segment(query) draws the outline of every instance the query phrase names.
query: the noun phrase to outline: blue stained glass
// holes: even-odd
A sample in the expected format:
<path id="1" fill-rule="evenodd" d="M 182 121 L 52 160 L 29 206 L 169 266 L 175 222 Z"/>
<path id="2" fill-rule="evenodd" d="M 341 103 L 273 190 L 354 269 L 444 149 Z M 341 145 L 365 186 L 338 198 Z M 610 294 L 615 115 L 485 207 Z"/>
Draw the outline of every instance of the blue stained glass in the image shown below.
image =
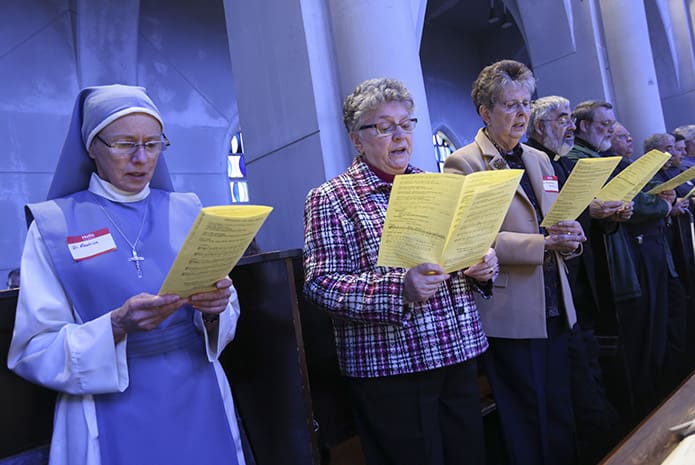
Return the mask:
<path id="1" fill-rule="evenodd" d="M 231 195 L 232 199 L 232 203 L 240 203 L 249 202 L 249 198 L 248 187 L 246 181 L 231 181 L 230 184 Z"/>
<path id="2" fill-rule="evenodd" d="M 244 174 L 240 167 L 241 162 L 241 158 L 237 155 L 229 155 L 227 158 L 228 162 L 227 164 L 228 170 L 227 168 L 229 178 L 243 178 Z"/>
<path id="3" fill-rule="evenodd" d="M 243 177 L 246 177 L 247 173 L 246 172 L 245 162 L 245 158 L 243 154 L 241 155 L 239 155 L 239 169 L 242 174 Z"/>

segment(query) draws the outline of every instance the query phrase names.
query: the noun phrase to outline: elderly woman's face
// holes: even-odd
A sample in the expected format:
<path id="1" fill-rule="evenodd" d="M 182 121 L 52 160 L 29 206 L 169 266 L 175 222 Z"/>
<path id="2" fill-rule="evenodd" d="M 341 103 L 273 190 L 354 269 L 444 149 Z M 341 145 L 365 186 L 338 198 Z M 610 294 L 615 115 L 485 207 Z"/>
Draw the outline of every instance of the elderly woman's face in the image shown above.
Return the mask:
<path id="1" fill-rule="evenodd" d="M 141 145 L 132 155 L 123 156 L 116 153 L 105 144 L 111 145 L 116 142 L 132 142 L 140 144 L 150 141 L 160 141 L 162 130 L 158 121 L 151 116 L 143 113 L 134 113 L 122 117 L 105 127 L 94 139 L 89 150 L 89 156 L 95 161 L 99 177 L 109 182 L 119 189 L 131 193 L 140 192 L 152 178 L 160 153 L 149 154 Z"/>
<path id="2" fill-rule="evenodd" d="M 374 127 L 351 132 L 350 137 L 357 150 L 363 154 L 368 163 L 382 172 L 395 175 L 404 173 L 408 165 L 412 151 L 412 132 L 405 132 L 400 126 L 396 126 L 395 133 L 388 135 L 379 135 Z M 376 124 L 386 126 L 405 123 L 411 116 L 404 102 L 393 101 L 380 104 L 376 109 L 366 113 L 362 116 L 361 126 Z"/>
<path id="3" fill-rule="evenodd" d="M 501 90 L 497 97 L 496 101 L 491 108 L 482 106 L 480 110 L 482 118 L 486 125 L 489 137 L 496 143 L 506 150 L 511 150 L 517 145 L 519 140 L 525 135 L 530 113 L 530 92 L 523 86 L 509 85 Z"/>

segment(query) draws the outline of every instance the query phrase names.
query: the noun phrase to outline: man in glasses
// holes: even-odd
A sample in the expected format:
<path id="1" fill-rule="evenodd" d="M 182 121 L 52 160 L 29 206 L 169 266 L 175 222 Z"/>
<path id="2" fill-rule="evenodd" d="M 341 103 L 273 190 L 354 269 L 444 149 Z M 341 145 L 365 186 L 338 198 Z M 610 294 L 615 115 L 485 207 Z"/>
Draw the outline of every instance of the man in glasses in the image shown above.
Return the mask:
<path id="1" fill-rule="evenodd" d="M 650 331 L 654 326 L 654 315 L 662 311 L 665 282 L 658 279 L 659 275 L 665 276 L 666 272 L 662 247 L 663 233 L 659 230 L 663 218 L 667 217 L 671 209 L 670 203 L 656 195 L 639 192 L 633 200 L 633 212 L 629 217 L 614 216 L 600 219 L 592 214 L 592 236 L 597 266 L 597 283 L 609 283 L 599 287 L 599 298 L 609 311 L 602 311 L 598 333 L 619 335 L 619 346 L 623 349 L 622 360 L 618 361 L 625 366 L 626 378 L 613 385 L 615 394 L 612 400 L 632 422 L 638 421 L 658 402 L 657 377 L 662 356 L 652 345 L 658 342 Z M 569 159 L 594 158 L 613 155 L 609 151 L 616 128 L 615 115 L 611 103 L 599 100 L 590 100 L 579 104 L 572 113 L 576 120 L 575 145 L 568 155 Z M 622 159 L 612 175 L 617 175 L 630 164 Z"/>
<path id="2" fill-rule="evenodd" d="M 656 335 L 661 337 L 657 346 L 663 350 L 662 371 L 663 393 L 670 392 L 692 368 L 686 349 L 687 331 L 688 296 L 687 291 L 694 287 L 691 278 L 693 269 L 692 264 L 693 245 L 690 226 L 692 216 L 688 208 L 689 200 L 683 198 L 691 188 L 678 186 L 677 188 L 660 194 L 666 200 L 672 202 L 672 208 L 669 216 L 659 225 L 663 231 L 662 252 L 668 273 L 659 276 L 659 282 L 667 282 L 665 288 L 659 295 L 665 293 L 662 311 L 655 316 L 655 320 Z M 676 137 L 668 133 L 656 133 L 644 140 L 645 153 L 653 148 L 673 155 L 654 176 L 648 187 L 652 187 L 667 181 L 680 172 L 680 168 L 673 167 L 673 161 L 678 159 L 675 146 Z"/>
<path id="3" fill-rule="evenodd" d="M 686 153 L 681 163 L 684 170 L 695 165 L 695 124 L 686 125 L 680 126 L 673 131 L 674 135 L 678 135 L 683 137 L 685 141 Z"/>
<path id="4" fill-rule="evenodd" d="M 571 368 L 572 400 L 577 434 L 579 463 L 584 464 L 596 463 L 617 442 L 621 429 L 618 413 L 607 399 L 602 380 L 602 375 L 598 357 L 598 345 L 594 332 L 595 322 L 598 314 L 599 304 L 594 268 L 594 257 L 590 239 L 584 243 L 583 254 L 572 260 L 566 260 L 574 304 L 577 314 L 577 323 L 570 333 L 569 348 Z M 564 156 L 573 148 L 575 124 L 569 100 L 560 96 L 547 96 L 536 100 L 532 103 L 527 132 L 528 139 L 527 144 L 547 154 L 553 166 L 560 189 L 564 184 L 576 163 Z M 615 214 L 623 204 L 619 201 L 603 202 L 596 200 L 598 204 L 594 208 L 604 208 L 608 214 Z M 588 208 L 577 218 L 584 230 L 589 234 L 591 219 Z"/>
<path id="5" fill-rule="evenodd" d="M 632 162 L 633 146 L 633 139 L 629 131 L 620 123 L 616 121 L 611 139 L 610 151 L 616 155 L 622 157 L 626 162 L 630 163 Z"/>

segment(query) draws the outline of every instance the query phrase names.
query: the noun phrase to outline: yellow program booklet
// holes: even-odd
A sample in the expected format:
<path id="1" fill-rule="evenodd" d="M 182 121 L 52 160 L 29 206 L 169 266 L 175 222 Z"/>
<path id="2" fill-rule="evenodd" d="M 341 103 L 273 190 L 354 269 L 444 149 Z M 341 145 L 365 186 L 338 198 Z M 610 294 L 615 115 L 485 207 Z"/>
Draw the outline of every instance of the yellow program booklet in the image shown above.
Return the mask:
<path id="1" fill-rule="evenodd" d="M 680 185 L 695 178 L 695 166 L 693 166 L 684 171 L 680 173 L 676 176 L 665 182 L 651 189 L 646 193 L 653 194 L 657 194 L 664 191 L 674 189 Z"/>
<path id="2" fill-rule="evenodd" d="M 465 268 L 481 261 L 496 237 L 521 178 L 523 170 L 508 169 L 476 172 L 463 176 L 458 174 L 422 173 L 396 176 L 388 205 L 377 262 L 378 266 L 410 268 L 423 263 L 435 263 L 441 265 L 447 273 Z"/>
<path id="3" fill-rule="evenodd" d="M 603 187 L 596 197 L 601 200 L 610 201 L 621 200 L 625 202 L 630 202 L 664 164 L 670 158 L 670 154 L 655 150 L 651 150 L 632 163 Z"/>
<path id="4" fill-rule="evenodd" d="M 604 158 L 583 158 L 578 160 L 560 192 L 541 223 L 544 228 L 565 220 L 576 220 L 591 202 L 602 187 L 619 162 L 621 157 L 606 157 Z"/>
<path id="5" fill-rule="evenodd" d="M 228 275 L 239 260 L 272 210 L 270 206 L 244 205 L 208 206 L 200 210 L 158 294 L 176 294 L 185 298 L 196 293 L 215 290 L 215 282 Z"/>

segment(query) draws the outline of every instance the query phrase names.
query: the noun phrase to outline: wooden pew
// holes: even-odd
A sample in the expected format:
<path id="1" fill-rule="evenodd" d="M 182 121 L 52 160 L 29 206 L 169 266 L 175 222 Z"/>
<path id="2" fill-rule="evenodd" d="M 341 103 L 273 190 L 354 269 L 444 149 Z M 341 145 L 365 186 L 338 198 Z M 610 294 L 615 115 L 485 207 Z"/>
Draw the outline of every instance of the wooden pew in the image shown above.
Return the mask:
<path id="1" fill-rule="evenodd" d="M 239 295 L 241 313 L 235 338 L 222 355 L 221 362 L 228 375 L 254 460 L 259 465 L 319 465 L 320 457 L 315 429 L 296 287 L 301 276 L 295 275 L 295 263 L 301 256 L 301 250 L 294 249 L 244 257 L 230 274 Z"/>
<path id="2" fill-rule="evenodd" d="M 46 449 L 51 438 L 53 411 L 56 396 L 55 392 L 26 381 L 15 374 L 7 368 L 7 355 L 13 331 L 18 289 L 0 291 L 0 464 L 3 457 L 8 457 L 35 449 Z M 45 451 L 39 451 L 28 454 L 32 457 L 37 457 L 37 460 L 45 460 Z M 26 461 L 22 463 L 39 463 Z"/>
<path id="3" fill-rule="evenodd" d="M 244 257 L 230 274 L 238 291 L 242 311 L 235 339 L 219 358 L 228 375 L 236 401 L 244 443 L 245 454 L 249 465 L 318 465 L 320 461 L 313 417 L 296 291 L 298 277 L 294 275 L 296 261 L 301 255 L 300 249 Z M 0 374 L 0 465 L 19 463 L 26 465 L 44 465 L 45 454 L 32 454 L 34 458 L 16 462 L 16 458 L 7 458 L 18 453 L 30 454 L 37 446 L 45 449 L 50 440 L 55 393 L 21 379 L 6 368 L 7 353 L 14 325 L 17 290 L 0 292 L 0 358 L 2 365 Z"/>
<path id="4" fill-rule="evenodd" d="M 328 314 L 303 299 L 302 250 L 294 249 L 244 257 L 230 274 L 239 295 L 241 310 L 236 337 L 221 356 L 220 360 L 229 378 L 235 398 L 248 465 L 318 465 L 328 460 L 324 449 L 356 435 L 345 382 L 339 373 L 331 323 Z M 1 336 L 0 357 L 3 361 L 0 391 L 3 408 L 0 423 L 0 465 L 5 465 L 4 457 L 39 446 L 45 448 L 50 436 L 55 393 L 22 380 L 6 368 L 6 358 L 13 327 L 17 290 L 0 294 L 2 330 Z M 494 403 L 490 398 L 484 377 L 481 373 L 481 386 L 484 394 L 480 410 L 488 418 L 494 411 Z M 45 464 L 45 456 L 42 461 L 22 462 L 23 464 L 40 465 Z"/>
<path id="5" fill-rule="evenodd" d="M 677 445 L 679 438 L 667 428 L 695 419 L 695 371 L 665 400 L 653 411 L 625 438 L 604 459 L 600 465 L 659 465 Z"/>

